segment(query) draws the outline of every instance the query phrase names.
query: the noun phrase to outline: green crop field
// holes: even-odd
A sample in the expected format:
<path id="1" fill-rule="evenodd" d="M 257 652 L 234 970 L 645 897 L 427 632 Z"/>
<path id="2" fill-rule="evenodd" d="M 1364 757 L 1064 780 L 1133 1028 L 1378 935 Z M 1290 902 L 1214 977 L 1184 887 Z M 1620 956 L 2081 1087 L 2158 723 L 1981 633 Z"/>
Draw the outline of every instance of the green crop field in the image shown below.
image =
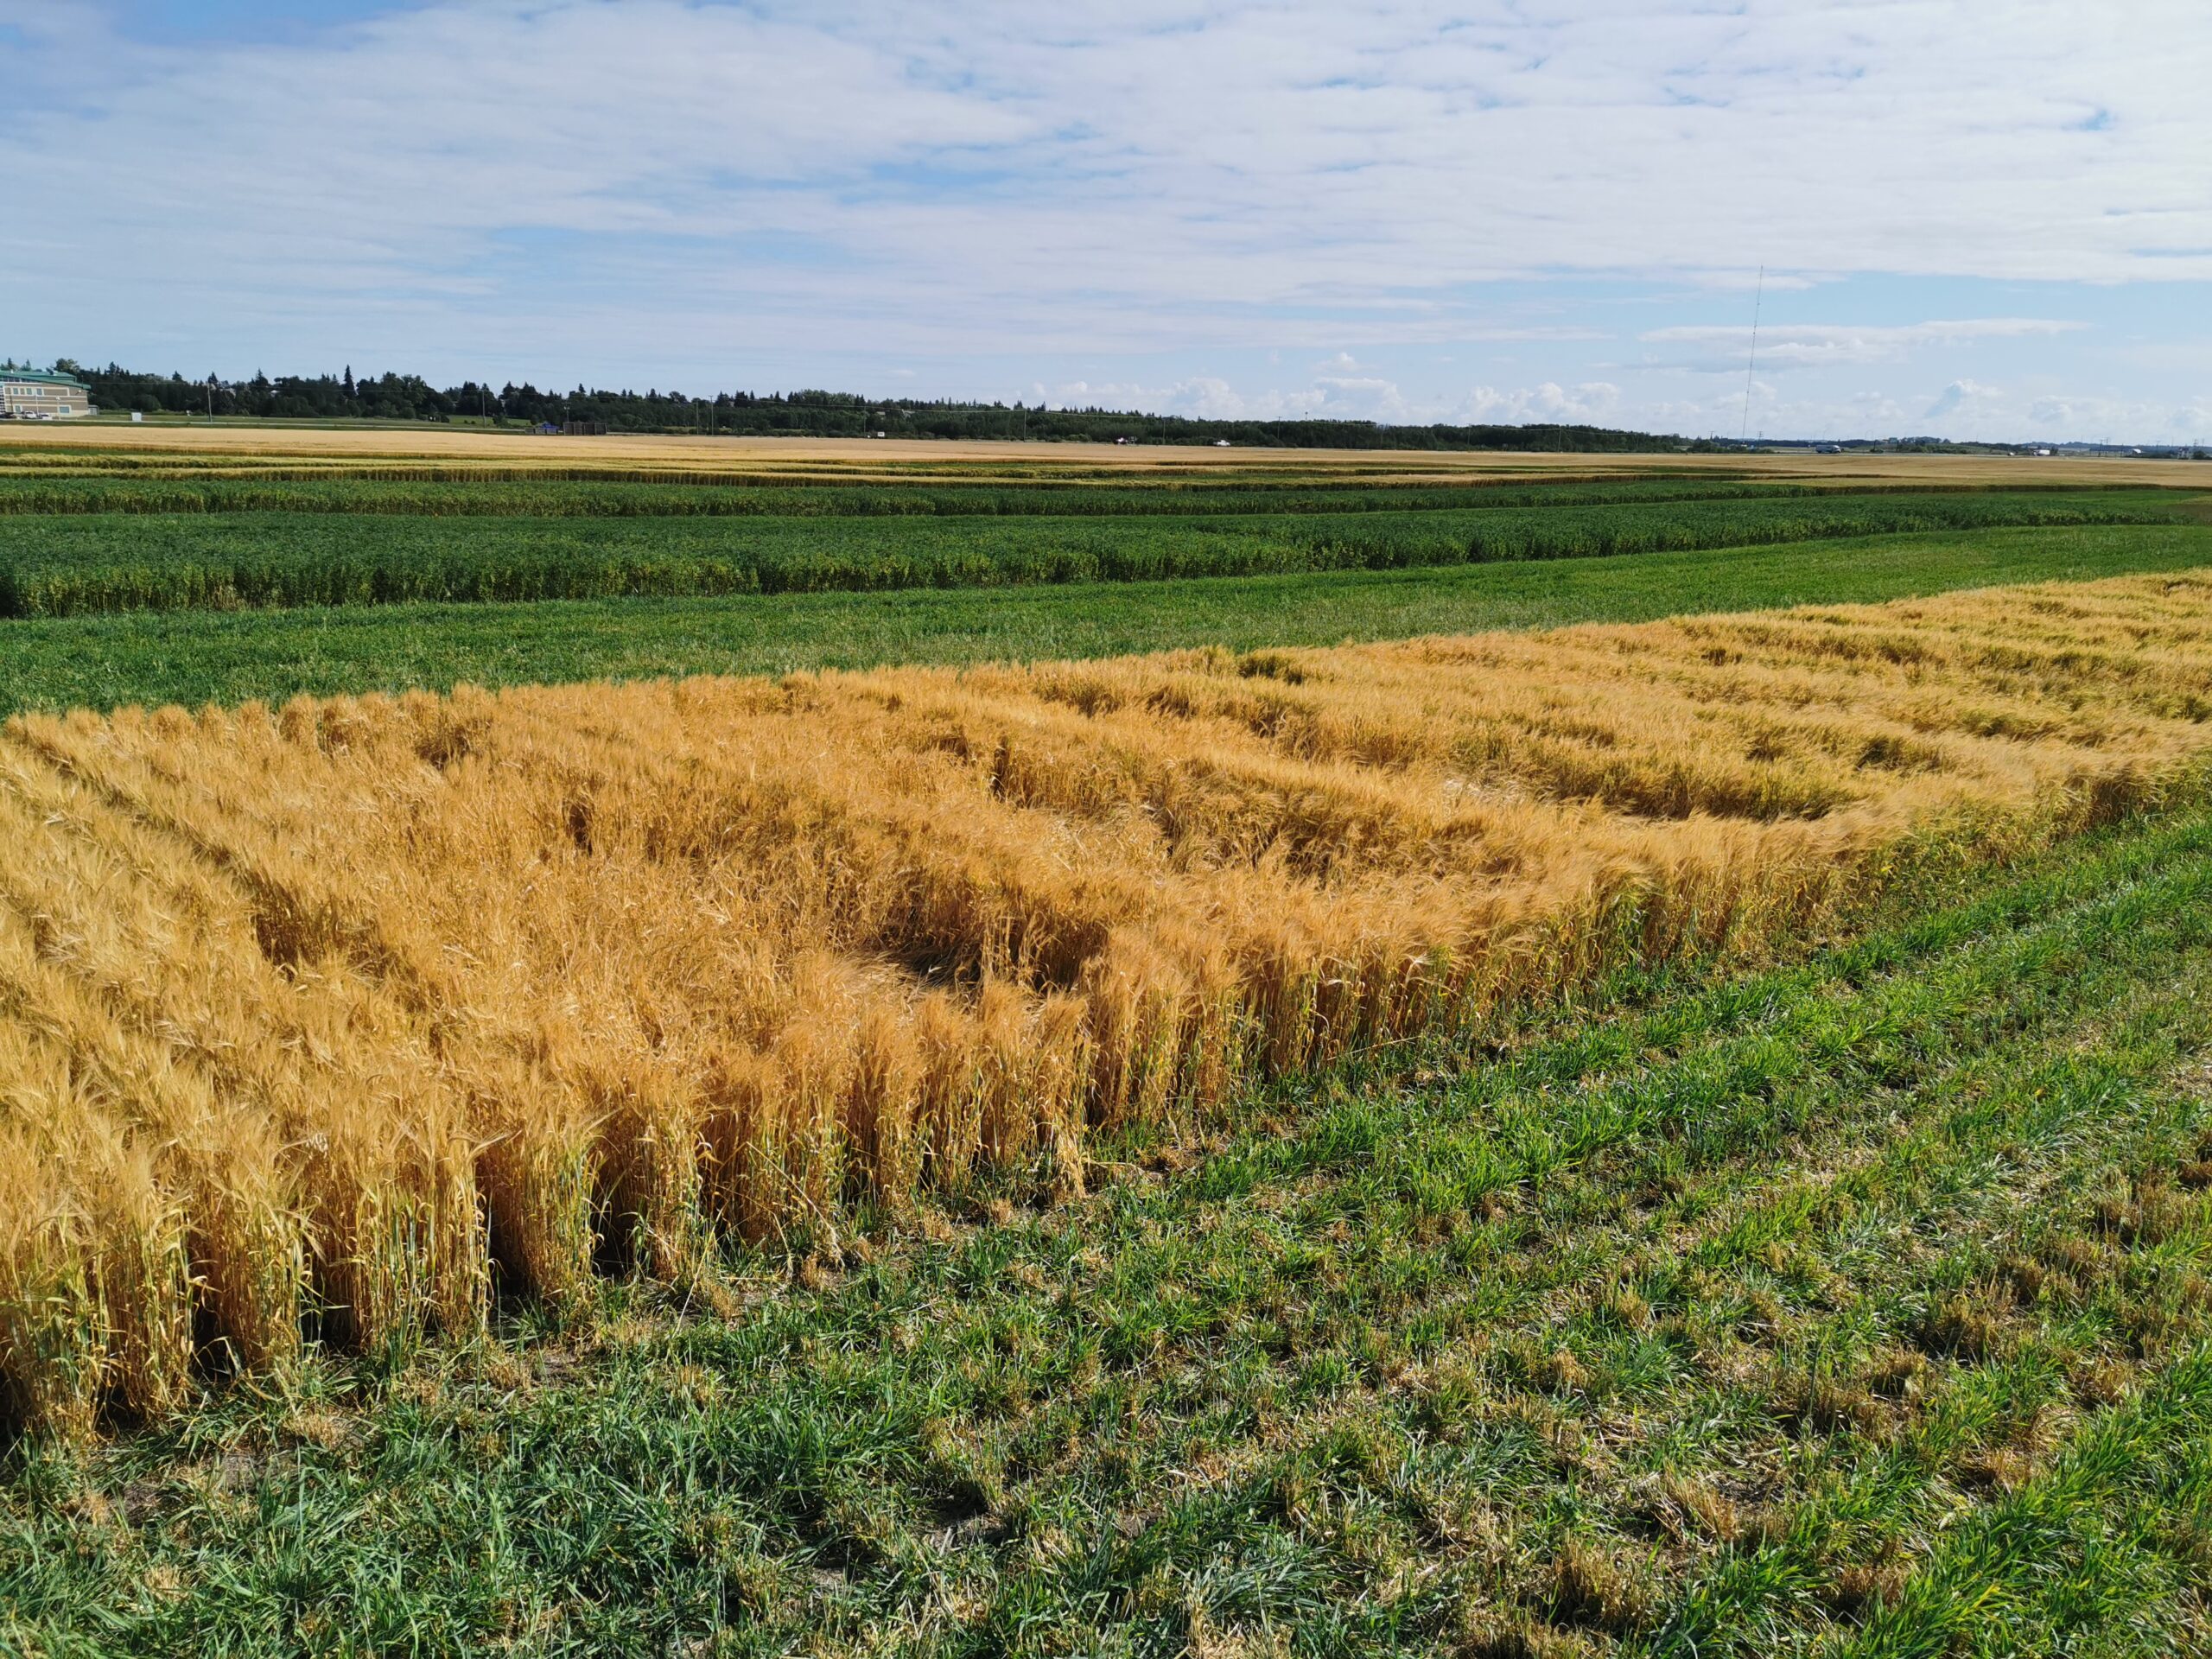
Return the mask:
<path id="1" fill-rule="evenodd" d="M 857 484 L 743 474 L 708 484 L 525 475 L 402 478 L 349 473 L 339 476 L 263 468 L 246 477 L 0 470 L 0 514 L 295 512 L 429 516 L 561 518 L 688 517 L 1168 516 L 1207 513 L 1395 512 L 1785 497 L 1836 493 L 1816 484 L 1708 478 L 1639 478 L 1548 484 L 1401 482 L 1352 484 L 1330 480 L 1177 479 L 1165 482 L 967 480 Z"/>
<path id="2" fill-rule="evenodd" d="M 1409 569 L 1006 588 L 740 597 L 98 615 L 0 622 L 0 710 L 283 700 L 291 696 L 709 673 L 779 673 L 904 662 L 957 663 L 1101 656 L 1217 643 L 1236 648 L 1646 619 L 1681 613 L 1888 598 L 1975 586 L 2182 569 L 2212 562 L 2212 528 L 2158 525 L 1958 531 L 1758 547 Z"/>
<path id="3" fill-rule="evenodd" d="M 1901 846 L 1878 883 L 1758 954 L 1675 956 L 1500 1008 L 1468 1036 L 1382 1043 L 1201 1109 L 1091 1128 L 1077 1185 L 1034 1160 L 987 1166 L 893 1207 L 856 1186 L 779 1240 L 719 1236 L 683 1273 L 656 1274 L 615 1247 L 572 1304 L 505 1295 L 485 1332 L 370 1354 L 317 1339 L 283 1368 L 236 1375 L 206 1334 L 182 1408 L 149 1422 L 108 1400 L 94 1433 L 67 1442 L 22 1424 L 0 1451 L 0 1655 L 1118 1655 L 1753 1656 L 2147 1655 L 2212 1649 L 2212 774 L 2200 760 L 2073 841 L 1929 836 Z M 1471 486 L 1315 476 L 1096 478 L 1024 461 L 963 480 L 330 476 L 217 476 L 227 458 L 33 457 L 0 481 L 0 715 L 603 679 L 1091 658 L 1209 645 L 1240 651 L 1848 602 L 2212 567 L 2203 498 L 2172 489 L 1946 489 L 1670 477 Z M 48 1042 L 26 999 L 101 956 L 100 888 L 58 920 L 0 853 L 0 1039 Z M 137 813 L 109 873 L 160 859 L 265 896 L 315 875 L 155 825 L 158 763 L 101 806 Z M 283 955 L 282 996 L 360 971 L 429 985 L 333 911 L 321 957 Z M 81 1009 L 190 1071 L 197 1039 L 138 1007 L 135 957 Z M 69 836 L 73 802 L 117 786 L 60 760 L 47 796 L 0 776 L 15 834 Z M 395 800 L 442 790 L 467 744 L 398 753 Z M 0 1073 L 0 1131 L 40 1109 L 29 1062 Z M 77 1084 L 145 1083 L 123 1037 Z M 22 1231 L 0 1236 L 0 1312 L 21 1283 Z M 191 728 L 173 714 L 71 734 Z M 593 856 L 571 821 L 556 852 Z"/>
<path id="4" fill-rule="evenodd" d="M 1912 494 L 1497 508 L 1453 512 L 1211 515 L 581 518 L 270 512 L 257 513 L 0 515 L 0 617 L 45 617 L 120 611 L 659 597 L 1132 581 L 1492 563 L 1809 541 L 1907 531 L 2182 521 L 2182 508 L 2169 493 L 2144 492 Z"/>
<path id="5" fill-rule="evenodd" d="M 1161 517 L 1219 514 L 1389 512 L 1896 494 L 2059 494 L 2073 499 L 2173 499 L 2172 491 L 2025 484 L 2008 486 L 1651 475 L 1548 482 L 1277 477 L 1173 478 L 1135 483 L 1121 479 L 1009 480 L 992 477 L 853 483 L 789 475 L 740 474 L 703 482 L 437 471 L 423 476 L 262 467 L 247 474 L 89 472 L 72 467 L 11 470 L 0 453 L 0 514 L 280 512 L 528 518 Z"/>

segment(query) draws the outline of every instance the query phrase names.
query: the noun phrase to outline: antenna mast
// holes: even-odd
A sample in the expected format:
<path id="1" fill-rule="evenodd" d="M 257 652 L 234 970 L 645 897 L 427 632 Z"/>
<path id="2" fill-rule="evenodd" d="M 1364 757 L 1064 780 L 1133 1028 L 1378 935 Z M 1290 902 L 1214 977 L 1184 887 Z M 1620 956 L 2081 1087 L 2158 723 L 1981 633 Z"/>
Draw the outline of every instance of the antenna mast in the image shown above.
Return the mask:
<path id="1" fill-rule="evenodd" d="M 1742 429 L 1739 434 L 1739 442 L 1747 442 L 1749 406 L 1751 399 L 1755 367 L 1761 305 L 1763 302 L 1764 264 L 1759 267 L 1757 289 L 1755 292 L 1755 304 L 1743 410 Z"/>

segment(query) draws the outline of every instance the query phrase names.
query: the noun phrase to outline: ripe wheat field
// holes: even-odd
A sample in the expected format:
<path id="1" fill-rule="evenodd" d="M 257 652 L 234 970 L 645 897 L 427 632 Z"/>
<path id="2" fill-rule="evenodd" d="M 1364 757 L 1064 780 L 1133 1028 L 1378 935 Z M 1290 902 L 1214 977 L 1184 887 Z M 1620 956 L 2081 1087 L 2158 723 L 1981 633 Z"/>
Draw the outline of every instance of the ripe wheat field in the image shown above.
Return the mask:
<path id="1" fill-rule="evenodd" d="M 283 1371 L 310 1340 L 378 1351 L 481 1328 L 496 1286 L 562 1304 L 618 1262 L 678 1282 L 706 1276 L 718 1236 L 834 1238 L 858 1205 L 893 1208 L 983 1166 L 1029 1165 L 1046 1185 L 1080 1190 L 1091 1136 L 1131 1124 L 1191 1125 L 1247 1084 L 1484 1022 L 1629 964 L 1758 950 L 1824 926 L 1914 858 L 2002 855 L 2185 789 L 2212 738 L 2212 575 L 2187 572 L 1849 607 L 1241 654 L 1212 649 L 1081 664 L 588 685 L 13 719 L 0 735 L 0 1370 L 16 1417 L 65 1437 L 89 1433 L 104 1408 L 156 1416 L 184 1399 L 197 1367 Z"/>
<path id="2" fill-rule="evenodd" d="M 575 474 L 615 477 L 709 477 L 762 474 L 831 479 L 950 480 L 1000 477 L 1122 480 L 1230 477 L 1429 481 L 1500 480 L 1534 482 L 1673 475 L 1863 485 L 1886 482 L 1969 486 L 2204 486 L 2203 463 L 2154 458 L 1889 454 L 1722 454 L 1357 450 L 1012 441 L 731 437 L 666 434 L 546 438 L 512 429 L 396 422 L 350 429 L 249 421 L 212 427 L 162 423 L 137 427 L 103 422 L 26 426 L 0 444 L 0 474 L 125 472 L 143 475 L 414 475 L 455 467 L 475 478 Z"/>

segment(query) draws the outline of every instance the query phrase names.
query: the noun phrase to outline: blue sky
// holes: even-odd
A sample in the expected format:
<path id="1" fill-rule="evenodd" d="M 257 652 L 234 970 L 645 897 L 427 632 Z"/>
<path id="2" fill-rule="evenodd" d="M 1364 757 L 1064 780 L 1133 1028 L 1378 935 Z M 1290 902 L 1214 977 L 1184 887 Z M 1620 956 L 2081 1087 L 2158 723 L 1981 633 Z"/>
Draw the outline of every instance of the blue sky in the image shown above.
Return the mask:
<path id="1" fill-rule="evenodd" d="M 0 63 L 19 105 L 0 138 L 14 256 L 0 265 L 0 354 L 111 359 L 190 374 L 405 367 L 432 375 L 709 389 L 811 386 L 1242 415 L 1338 415 L 1399 421 L 1573 419 L 1697 433 L 2212 441 L 2212 13 L 2197 0 L 2130 0 L 2124 16 L 2061 1 L 1508 0 L 1345 5 L 1148 0 L 1077 10 L 991 0 L 934 7 L 665 0 L 0 0 Z"/>

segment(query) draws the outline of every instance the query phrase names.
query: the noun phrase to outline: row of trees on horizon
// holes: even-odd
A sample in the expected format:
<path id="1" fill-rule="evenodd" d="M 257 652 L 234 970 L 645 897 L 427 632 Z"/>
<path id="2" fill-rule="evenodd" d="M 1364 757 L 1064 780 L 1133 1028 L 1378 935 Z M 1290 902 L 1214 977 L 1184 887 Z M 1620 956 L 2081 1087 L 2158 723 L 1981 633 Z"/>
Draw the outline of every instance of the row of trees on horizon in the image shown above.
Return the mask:
<path id="1" fill-rule="evenodd" d="M 596 422 L 611 432 L 696 432 L 737 435 L 1114 441 L 1197 445 L 1222 440 L 1253 446 L 1619 452 L 1714 447 L 1670 436 L 1573 424 L 1390 425 L 1348 419 L 1217 420 L 1122 411 L 906 398 L 880 399 L 819 390 L 766 394 L 729 391 L 697 397 L 673 391 L 542 390 L 527 382 L 493 387 L 472 381 L 442 389 L 413 374 L 283 376 L 232 381 L 138 372 L 115 364 L 92 369 L 64 359 L 54 367 L 84 379 L 100 409 L 282 419 L 377 419 L 438 423 L 479 420 L 515 426 Z"/>
<path id="2" fill-rule="evenodd" d="M 817 389 L 766 394 L 730 391 L 697 397 L 674 391 L 543 390 L 528 382 L 493 387 L 470 380 L 442 389 L 413 374 L 283 376 L 232 381 L 138 372 L 115 364 L 92 369 L 64 358 L 53 366 L 85 380 L 100 410 L 300 420 L 354 419 L 437 423 L 481 421 L 512 427 L 591 422 L 613 433 L 699 432 L 726 435 L 1113 441 L 1192 445 L 1222 441 L 1254 447 L 1600 452 L 1726 452 L 1760 446 L 1577 424 L 1393 425 L 1346 419 L 1211 419 L 1108 410 L 907 398 L 877 399 Z M 1925 436 L 1874 441 L 1885 451 L 2021 451 L 2019 444 L 1963 443 Z M 2158 452 L 2206 458 L 2209 452 L 2193 445 L 2164 447 Z"/>

